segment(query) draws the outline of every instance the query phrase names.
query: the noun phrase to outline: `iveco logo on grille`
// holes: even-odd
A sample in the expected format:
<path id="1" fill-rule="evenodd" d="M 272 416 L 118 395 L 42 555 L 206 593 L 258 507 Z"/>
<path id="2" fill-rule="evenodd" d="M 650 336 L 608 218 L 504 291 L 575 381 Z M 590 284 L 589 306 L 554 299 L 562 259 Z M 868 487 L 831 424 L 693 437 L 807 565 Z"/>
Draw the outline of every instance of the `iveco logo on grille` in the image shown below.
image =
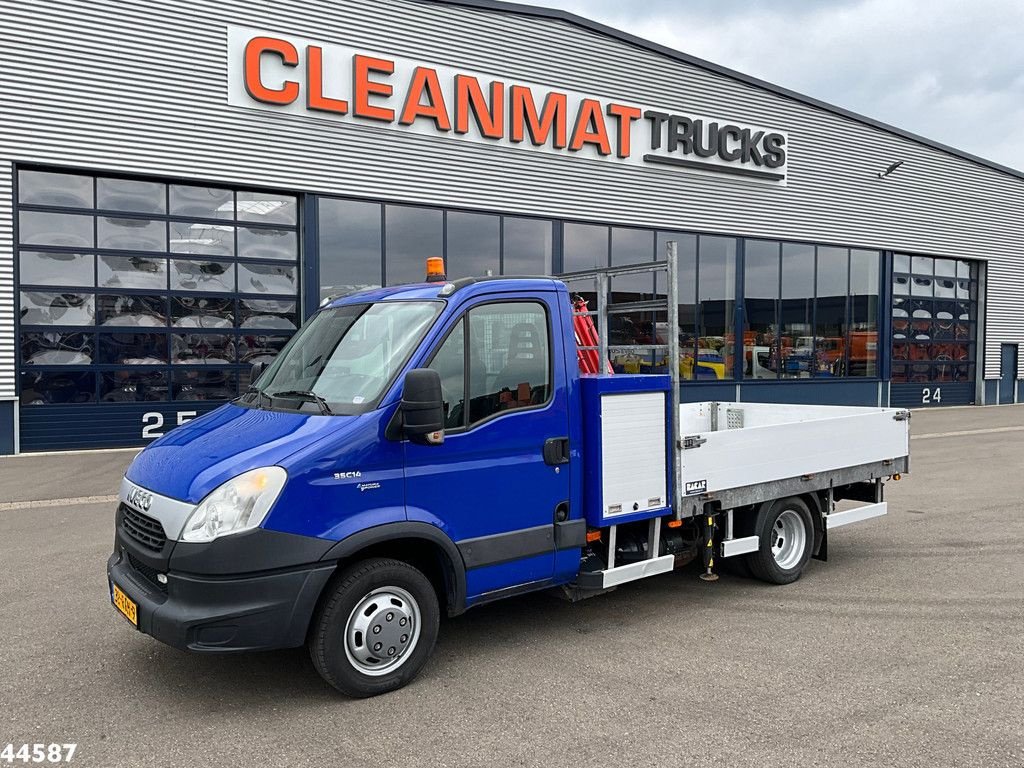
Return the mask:
<path id="1" fill-rule="evenodd" d="M 143 512 L 147 512 L 152 504 L 153 494 L 140 488 L 134 487 L 128 492 L 126 499 L 126 503 Z"/>

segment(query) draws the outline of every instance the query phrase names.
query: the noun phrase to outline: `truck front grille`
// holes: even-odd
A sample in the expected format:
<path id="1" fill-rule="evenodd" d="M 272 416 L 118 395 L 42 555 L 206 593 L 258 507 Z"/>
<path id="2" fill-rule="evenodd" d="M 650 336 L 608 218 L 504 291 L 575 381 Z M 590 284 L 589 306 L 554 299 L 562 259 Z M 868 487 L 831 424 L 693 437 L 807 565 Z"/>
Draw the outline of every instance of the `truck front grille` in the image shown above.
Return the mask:
<path id="1" fill-rule="evenodd" d="M 158 570 L 145 564 L 129 552 L 125 552 L 128 560 L 133 569 L 149 583 L 155 588 L 162 592 L 167 593 L 167 585 L 160 582 L 157 578 Z"/>
<path id="2" fill-rule="evenodd" d="M 145 549 L 155 553 L 161 553 L 167 540 L 160 522 L 148 516 L 141 513 L 122 503 L 119 508 L 122 518 L 122 524 L 126 535 Z"/>

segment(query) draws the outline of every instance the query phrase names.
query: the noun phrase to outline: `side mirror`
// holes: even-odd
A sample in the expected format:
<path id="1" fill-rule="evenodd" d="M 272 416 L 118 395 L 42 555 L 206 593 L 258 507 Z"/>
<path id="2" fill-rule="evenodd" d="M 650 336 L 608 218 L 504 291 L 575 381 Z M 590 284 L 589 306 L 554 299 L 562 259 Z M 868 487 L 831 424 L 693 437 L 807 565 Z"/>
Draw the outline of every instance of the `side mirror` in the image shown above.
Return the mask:
<path id="1" fill-rule="evenodd" d="M 268 363 L 265 361 L 258 361 L 251 364 L 250 383 L 255 384 L 256 382 L 268 367 Z"/>
<path id="2" fill-rule="evenodd" d="M 410 370 L 406 375 L 404 382 L 401 405 L 404 435 L 413 442 L 428 444 L 439 444 L 443 442 L 443 433 L 445 417 L 440 375 L 436 370 L 422 368 Z"/>

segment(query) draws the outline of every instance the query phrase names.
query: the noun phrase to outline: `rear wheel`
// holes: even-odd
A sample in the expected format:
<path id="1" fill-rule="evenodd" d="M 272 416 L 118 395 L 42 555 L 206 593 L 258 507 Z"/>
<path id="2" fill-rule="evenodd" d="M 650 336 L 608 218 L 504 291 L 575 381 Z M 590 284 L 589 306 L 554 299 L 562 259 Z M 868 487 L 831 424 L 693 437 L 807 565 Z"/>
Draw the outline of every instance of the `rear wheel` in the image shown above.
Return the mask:
<path id="1" fill-rule="evenodd" d="M 439 626 L 439 607 L 437 597 L 430 582 L 419 570 L 402 561 L 380 558 L 357 562 L 342 573 L 318 611 L 309 640 L 309 649 L 314 665 L 325 680 L 341 692 L 354 697 L 368 697 L 400 688 L 412 680 L 422 668 L 432 652 Z"/>
<path id="2" fill-rule="evenodd" d="M 753 575 L 759 579 L 776 584 L 788 584 L 798 579 L 811 556 L 814 537 L 812 515 L 805 502 L 795 496 L 779 500 L 759 512 L 755 526 L 759 541 L 759 550 L 748 555 L 747 562 Z"/>

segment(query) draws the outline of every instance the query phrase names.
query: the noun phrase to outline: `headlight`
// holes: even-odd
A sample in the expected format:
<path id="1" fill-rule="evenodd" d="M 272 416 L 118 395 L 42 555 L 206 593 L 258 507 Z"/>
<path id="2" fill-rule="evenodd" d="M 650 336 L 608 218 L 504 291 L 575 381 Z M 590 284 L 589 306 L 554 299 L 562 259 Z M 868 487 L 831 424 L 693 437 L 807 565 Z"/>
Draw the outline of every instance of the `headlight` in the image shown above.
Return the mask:
<path id="1" fill-rule="evenodd" d="M 204 498 L 187 520 L 181 535 L 181 540 L 187 542 L 209 542 L 220 536 L 242 532 L 259 526 L 278 497 L 287 479 L 287 472 L 281 467 L 272 466 L 251 470 L 239 475 L 224 483 Z"/>

